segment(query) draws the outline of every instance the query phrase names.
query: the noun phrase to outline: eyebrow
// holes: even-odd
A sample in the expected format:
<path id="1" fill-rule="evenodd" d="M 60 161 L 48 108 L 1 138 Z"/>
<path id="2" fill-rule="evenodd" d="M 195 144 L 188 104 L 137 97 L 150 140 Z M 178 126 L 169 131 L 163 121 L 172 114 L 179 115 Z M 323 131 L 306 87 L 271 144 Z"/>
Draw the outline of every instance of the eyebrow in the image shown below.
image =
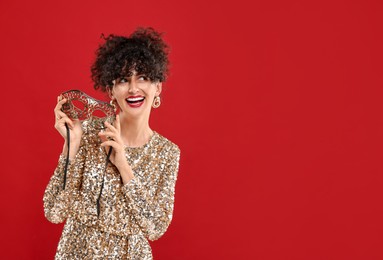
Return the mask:
<path id="1" fill-rule="evenodd" d="M 134 72 L 130 71 L 129 72 L 125 74 L 125 76 L 129 75 L 129 77 L 133 76 L 134 75 L 138 76 L 142 75 L 146 75 L 146 73 L 135 71 Z"/>
<path id="2" fill-rule="evenodd" d="M 143 76 L 149 78 L 149 76 L 147 74 L 143 73 L 137 73 L 135 74 L 127 75 L 123 75 L 118 78 L 118 80 L 122 79 L 123 78 L 132 78 L 134 76 L 138 77 Z"/>

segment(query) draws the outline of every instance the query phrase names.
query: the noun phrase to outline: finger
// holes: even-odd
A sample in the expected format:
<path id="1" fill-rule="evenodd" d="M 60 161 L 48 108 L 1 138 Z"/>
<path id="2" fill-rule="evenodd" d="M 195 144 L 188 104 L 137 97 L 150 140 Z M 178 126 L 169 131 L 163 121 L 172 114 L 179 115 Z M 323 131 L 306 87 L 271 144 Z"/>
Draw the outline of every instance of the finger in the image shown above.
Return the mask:
<path id="1" fill-rule="evenodd" d="M 99 132 L 100 137 L 101 136 L 105 136 L 110 139 L 112 139 L 118 143 L 121 144 L 123 144 L 122 138 L 121 137 L 120 132 L 119 132 L 114 128 L 115 131 L 113 132 L 110 128 L 106 128 L 106 130 Z"/>
<path id="2" fill-rule="evenodd" d="M 60 119 L 68 116 L 63 112 L 61 111 L 55 111 L 55 113 L 56 119 Z"/>
<path id="3" fill-rule="evenodd" d="M 119 131 L 117 132 L 121 132 L 120 117 L 119 115 L 116 115 L 115 126 L 115 128 Z"/>
<path id="4" fill-rule="evenodd" d="M 104 148 L 106 155 L 110 153 L 109 152 L 111 148 L 109 147 L 104 147 Z"/>
<path id="5" fill-rule="evenodd" d="M 63 104 L 68 101 L 67 100 L 66 98 L 60 99 L 60 97 L 57 103 L 58 104 Z"/>
<path id="6" fill-rule="evenodd" d="M 59 119 L 56 124 L 58 126 L 65 125 L 63 124 L 67 123 L 70 129 L 74 128 L 73 122 L 67 117 L 65 117 L 60 119 Z"/>
<path id="7" fill-rule="evenodd" d="M 106 141 L 102 143 L 101 144 L 102 147 L 108 147 L 106 146 L 112 147 L 116 150 L 118 150 L 120 146 L 117 142 L 113 141 Z"/>
<path id="8" fill-rule="evenodd" d="M 99 132 L 99 136 L 104 137 L 107 139 L 107 138 L 112 139 L 116 139 L 117 137 L 116 133 L 110 132 L 112 131 L 109 131 L 105 132 Z"/>
<path id="9" fill-rule="evenodd" d="M 113 132 L 118 132 L 116 128 L 108 122 L 105 121 L 105 124 L 106 128 Z"/>
<path id="10" fill-rule="evenodd" d="M 110 153 L 109 152 L 110 147 L 108 146 L 109 147 L 105 147 L 101 146 L 101 148 L 105 153 L 106 154 Z"/>
<path id="11" fill-rule="evenodd" d="M 63 104 L 66 103 L 67 99 L 65 98 L 59 101 L 58 102 L 55 107 L 55 110 L 61 110 Z"/>
<path id="12" fill-rule="evenodd" d="M 102 142 L 108 141 L 109 140 L 105 137 L 107 136 L 102 135 L 99 135 Z"/>

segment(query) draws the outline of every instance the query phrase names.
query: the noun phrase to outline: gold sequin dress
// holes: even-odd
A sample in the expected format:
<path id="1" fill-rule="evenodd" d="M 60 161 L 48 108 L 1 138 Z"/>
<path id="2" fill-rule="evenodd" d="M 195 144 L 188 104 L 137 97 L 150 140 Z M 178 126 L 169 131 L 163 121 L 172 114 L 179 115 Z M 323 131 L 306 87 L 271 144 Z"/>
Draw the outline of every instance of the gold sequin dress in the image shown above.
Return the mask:
<path id="1" fill-rule="evenodd" d="M 54 259 L 152 259 L 152 252 L 148 240 L 152 241 L 161 237 L 167 229 L 172 219 L 174 204 L 175 185 L 178 173 L 180 156 L 180 150 L 178 146 L 155 131 L 148 143 L 141 147 L 125 147 L 126 157 L 136 177 L 123 186 L 118 169 L 110 162 L 105 170 L 106 155 L 100 146 L 101 141 L 98 132 L 88 120 L 81 124 L 84 130 L 79 151 L 74 159 L 70 160 L 64 189 L 64 176 L 65 156 L 60 155 L 58 164 L 46 188 L 43 199 L 45 217 L 53 223 L 60 223 L 66 220 Z M 102 188 L 101 196 L 99 202 L 99 217 L 97 202 Z"/>

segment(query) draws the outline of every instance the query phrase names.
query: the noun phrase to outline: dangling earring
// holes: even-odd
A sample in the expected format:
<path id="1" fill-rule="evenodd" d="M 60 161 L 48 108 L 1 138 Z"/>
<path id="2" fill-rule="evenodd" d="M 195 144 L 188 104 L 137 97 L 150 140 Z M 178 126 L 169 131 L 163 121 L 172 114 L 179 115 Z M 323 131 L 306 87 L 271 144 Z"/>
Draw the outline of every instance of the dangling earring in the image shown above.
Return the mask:
<path id="1" fill-rule="evenodd" d="M 156 96 L 152 105 L 153 108 L 157 108 L 161 105 L 161 101 L 160 96 Z"/>
<path id="2" fill-rule="evenodd" d="M 110 102 L 111 107 L 112 106 L 115 113 L 116 113 L 117 109 L 117 107 L 114 101 L 114 99 L 111 99 Z"/>

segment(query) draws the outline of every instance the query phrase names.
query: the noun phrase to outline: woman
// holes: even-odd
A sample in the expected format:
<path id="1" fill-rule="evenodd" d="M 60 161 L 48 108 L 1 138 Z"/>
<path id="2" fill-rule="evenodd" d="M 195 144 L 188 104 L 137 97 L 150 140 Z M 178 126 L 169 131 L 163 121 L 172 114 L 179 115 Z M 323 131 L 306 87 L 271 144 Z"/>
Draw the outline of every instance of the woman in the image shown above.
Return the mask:
<path id="1" fill-rule="evenodd" d="M 159 106 L 162 83 L 166 78 L 168 70 L 167 46 L 156 31 L 150 28 L 140 28 L 128 37 L 110 35 L 96 53 L 96 60 L 92 67 L 92 77 L 95 88 L 107 92 L 112 101 L 120 110 L 113 125 L 105 123 L 105 131 L 100 131 L 89 121 L 72 120 L 60 110 L 67 99 L 59 100 L 54 110 L 56 118 L 55 127 L 65 140 L 63 151 L 59 158 L 58 165 L 46 188 L 43 200 L 45 216 L 50 221 L 57 224 L 66 221 L 57 249 L 56 259 L 152 259 L 152 253 L 148 240 L 152 241 L 161 237 L 167 229 L 172 219 L 175 187 L 179 167 L 180 151 L 178 146 L 150 128 L 149 121 L 151 109 Z M 65 184 L 63 171 L 68 150 L 65 124 L 69 125 L 70 135 L 69 164 Z M 112 146 L 110 162 L 106 167 L 106 154 Z"/>

